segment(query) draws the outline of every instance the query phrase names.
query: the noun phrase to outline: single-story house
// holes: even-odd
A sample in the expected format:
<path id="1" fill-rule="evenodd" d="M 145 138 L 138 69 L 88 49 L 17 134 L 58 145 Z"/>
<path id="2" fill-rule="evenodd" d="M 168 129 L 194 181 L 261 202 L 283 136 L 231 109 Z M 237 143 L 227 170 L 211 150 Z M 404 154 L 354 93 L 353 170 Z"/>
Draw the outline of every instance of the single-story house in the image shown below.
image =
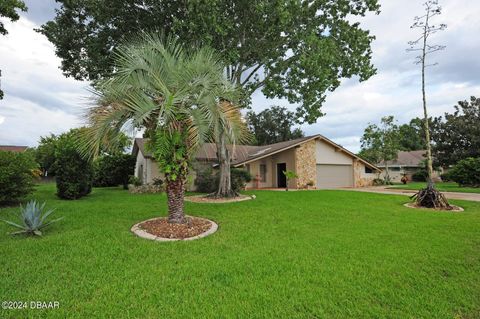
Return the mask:
<path id="1" fill-rule="evenodd" d="M 5 145 L 0 145 L 0 151 L 4 151 L 19 152 L 25 152 L 28 148 L 27 146 L 23 146 Z"/>
<path id="2" fill-rule="evenodd" d="M 287 184 L 283 171 L 289 170 L 295 172 L 299 177 L 288 181 L 289 188 L 296 189 L 306 188 L 309 184 L 318 189 L 327 188 L 354 187 L 370 186 L 380 172 L 379 168 L 361 158 L 325 137 L 321 135 L 315 135 L 264 146 L 237 145 L 228 147 L 232 155 L 232 167 L 245 169 L 252 175 L 253 180 L 247 184 L 247 188 L 285 188 Z M 148 139 L 136 138 L 134 144 L 132 152 L 136 157 L 135 176 L 145 183 L 151 183 L 156 178 L 162 178 L 157 165 L 151 154 L 146 150 L 145 145 Z M 189 179 L 189 189 L 194 190 L 195 171 L 207 166 L 213 167 L 217 165 L 216 144 L 208 143 L 203 145 L 197 154 L 195 168 Z"/>
<path id="3" fill-rule="evenodd" d="M 397 159 L 393 160 L 387 161 L 388 168 L 391 181 L 396 182 L 401 182 L 401 178 L 405 175 L 409 181 L 412 181 L 412 176 L 416 173 L 425 168 L 424 160 L 426 162 L 426 150 L 419 150 L 415 151 L 399 151 L 397 155 Z M 385 162 L 382 161 L 375 166 L 379 167 L 382 171 L 381 176 L 385 177 L 386 172 L 386 168 Z M 439 179 L 440 175 L 443 171 L 434 171 L 433 179 Z"/>

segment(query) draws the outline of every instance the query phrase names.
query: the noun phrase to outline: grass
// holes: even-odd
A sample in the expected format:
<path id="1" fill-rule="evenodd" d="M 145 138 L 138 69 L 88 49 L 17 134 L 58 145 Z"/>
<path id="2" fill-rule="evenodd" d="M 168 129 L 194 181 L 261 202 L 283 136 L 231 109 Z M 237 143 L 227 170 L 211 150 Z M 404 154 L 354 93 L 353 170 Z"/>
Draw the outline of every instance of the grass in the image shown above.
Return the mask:
<path id="1" fill-rule="evenodd" d="M 0 318 L 37 317 L 56 318 L 373 318 L 480 318 L 480 202 L 451 201 L 466 208 L 464 213 L 426 212 L 403 207 L 405 196 L 339 191 L 318 191 L 290 192 L 258 191 L 256 200 L 226 204 L 204 204 L 186 203 L 187 213 L 216 220 L 220 226 L 218 233 L 203 239 L 190 242 L 158 243 L 135 237 L 128 229 L 137 222 L 166 213 L 165 195 L 134 195 L 117 188 L 97 189 L 88 197 L 75 201 L 62 201 L 55 198 L 53 185 L 41 185 L 35 194 L 36 199 L 49 201 L 47 207 L 57 207 L 57 216 L 66 216 L 64 220 L 45 230 L 43 238 L 12 237 L 4 234 L 12 228 L 0 224 L 0 300 L 31 301 L 60 301 L 59 310 L 0 310 Z M 10 208 L 0 210 L 0 217 L 5 217 Z"/>
<path id="2" fill-rule="evenodd" d="M 460 187 L 457 183 L 451 182 L 441 182 L 439 183 L 435 183 L 436 188 L 440 191 L 447 192 L 452 192 L 473 193 L 480 193 L 480 188 L 466 187 Z M 405 185 L 401 184 L 388 187 L 390 188 L 410 190 L 418 190 L 426 187 L 426 182 L 410 182 Z"/>

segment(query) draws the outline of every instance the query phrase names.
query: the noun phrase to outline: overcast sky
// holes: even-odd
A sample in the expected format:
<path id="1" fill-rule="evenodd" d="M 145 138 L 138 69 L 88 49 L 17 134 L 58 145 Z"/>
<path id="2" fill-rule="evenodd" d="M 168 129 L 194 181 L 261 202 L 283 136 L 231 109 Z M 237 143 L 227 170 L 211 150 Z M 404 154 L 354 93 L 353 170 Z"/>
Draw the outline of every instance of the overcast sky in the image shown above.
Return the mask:
<path id="1" fill-rule="evenodd" d="M 0 101 L 0 144 L 9 144 L 35 146 L 41 136 L 51 133 L 60 133 L 82 124 L 80 115 L 89 102 L 88 82 L 80 82 L 63 76 L 59 67 L 61 62 L 55 55 L 54 46 L 42 35 L 32 30 L 54 17 L 54 0 L 27 0 L 29 11 L 23 14 L 19 21 L 11 23 L 4 19 L 9 35 L 0 37 L 0 63 L 2 87 L 6 97 Z M 360 149 L 360 139 L 366 124 L 379 121 L 382 116 L 393 115 L 402 123 L 422 114 L 420 87 L 420 68 L 413 64 L 415 54 L 406 54 L 407 42 L 416 38 L 416 32 L 409 28 L 414 16 L 422 13 L 421 1 L 414 0 L 400 1 L 381 1 L 382 11 L 379 15 L 370 15 L 361 21 L 364 28 L 369 29 L 376 39 L 373 45 L 373 62 L 378 70 L 377 74 L 366 82 L 359 83 L 356 79 L 345 80 L 340 88 L 329 94 L 323 109 L 326 115 L 315 124 L 301 126 L 307 135 L 321 133 L 354 152 Z M 440 64 L 427 70 L 427 96 L 431 115 L 437 116 L 452 110 L 457 101 L 466 99 L 473 95 L 480 96 L 480 18 L 480 2 L 469 0 L 441 0 L 443 14 L 435 21 L 448 24 L 447 30 L 434 36 L 433 42 L 446 45 L 447 49 L 431 57 Z M 294 110 L 296 106 L 280 100 L 268 100 L 260 93 L 255 93 L 252 106 L 257 112 L 274 104 L 284 105 Z"/>

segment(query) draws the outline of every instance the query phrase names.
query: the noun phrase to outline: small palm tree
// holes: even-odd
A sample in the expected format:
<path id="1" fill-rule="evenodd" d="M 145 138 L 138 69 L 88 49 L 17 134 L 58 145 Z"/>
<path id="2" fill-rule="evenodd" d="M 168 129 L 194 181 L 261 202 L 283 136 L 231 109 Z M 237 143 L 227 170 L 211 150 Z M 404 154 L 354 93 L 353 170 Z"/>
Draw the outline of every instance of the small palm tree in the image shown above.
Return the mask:
<path id="1" fill-rule="evenodd" d="M 192 160 L 201 144 L 207 141 L 213 141 L 219 126 L 226 132 L 230 141 L 240 141 L 246 134 L 246 128 L 241 119 L 239 110 L 233 103 L 238 95 L 238 89 L 225 78 L 220 58 L 211 50 L 207 48 L 188 50 L 172 38 L 163 39 L 154 35 L 142 35 L 139 40 L 119 48 L 116 54 L 116 71 L 111 78 L 97 83 L 98 105 L 90 110 L 87 116 L 90 124 L 82 138 L 81 147 L 85 154 L 96 154 L 102 147 L 107 148 L 120 136 L 119 132 L 127 126 L 145 129 L 145 133 L 150 139 L 149 147 L 165 176 L 169 218 L 169 223 L 185 223 L 184 196 L 185 184 Z"/>

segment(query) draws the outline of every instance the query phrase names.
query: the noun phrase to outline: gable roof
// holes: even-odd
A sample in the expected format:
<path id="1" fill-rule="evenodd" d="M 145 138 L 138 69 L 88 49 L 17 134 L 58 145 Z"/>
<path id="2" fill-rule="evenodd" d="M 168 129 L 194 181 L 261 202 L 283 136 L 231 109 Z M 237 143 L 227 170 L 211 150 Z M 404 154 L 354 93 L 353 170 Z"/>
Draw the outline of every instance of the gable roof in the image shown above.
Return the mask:
<path id="1" fill-rule="evenodd" d="M 23 146 L 5 145 L 0 145 L 0 151 L 5 151 L 18 152 L 22 152 L 26 151 L 28 147 L 27 146 Z"/>
<path id="2" fill-rule="evenodd" d="M 378 167 L 368 162 L 322 135 L 319 134 L 282 142 L 262 146 L 240 145 L 228 145 L 227 147 L 232 154 L 232 167 L 239 167 L 246 164 L 284 151 L 293 148 L 311 140 L 319 139 L 334 147 L 338 151 L 343 152 L 361 162 L 367 166 L 375 170 L 380 170 Z M 196 159 L 206 161 L 215 162 L 217 161 L 216 144 L 212 143 L 204 143 L 197 153 Z M 151 154 L 145 150 L 145 143 L 149 139 L 137 138 L 136 137 L 132 153 L 136 155 L 139 151 L 147 158 L 152 158 Z"/>
<path id="3" fill-rule="evenodd" d="M 422 161 L 426 160 L 425 154 L 426 156 L 426 150 L 418 150 L 416 151 L 399 151 L 397 155 L 397 159 L 393 160 L 387 161 L 388 166 L 399 166 L 418 167 L 422 166 Z M 381 167 L 385 167 L 385 161 L 381 161 L 377 166 Z"/>

